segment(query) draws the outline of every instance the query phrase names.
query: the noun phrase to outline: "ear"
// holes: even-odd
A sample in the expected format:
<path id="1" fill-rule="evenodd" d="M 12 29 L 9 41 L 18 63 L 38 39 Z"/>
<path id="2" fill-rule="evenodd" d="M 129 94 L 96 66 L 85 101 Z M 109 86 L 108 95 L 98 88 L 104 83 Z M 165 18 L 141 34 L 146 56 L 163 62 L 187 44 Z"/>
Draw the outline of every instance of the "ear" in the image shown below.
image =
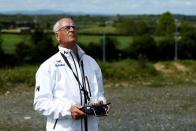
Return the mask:
<path id="1" fill-rule="evenodd" d="M 56 38 L 59 43 L 60 39 L 60 38 L 58 33 L 55 33 Z"/>

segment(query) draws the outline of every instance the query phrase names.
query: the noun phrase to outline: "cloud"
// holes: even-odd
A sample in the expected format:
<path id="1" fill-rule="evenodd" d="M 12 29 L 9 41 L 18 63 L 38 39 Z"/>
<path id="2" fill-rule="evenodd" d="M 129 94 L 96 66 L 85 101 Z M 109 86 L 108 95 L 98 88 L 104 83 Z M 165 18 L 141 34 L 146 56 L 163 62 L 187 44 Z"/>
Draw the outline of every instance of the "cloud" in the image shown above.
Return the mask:
<path id="1" fill-rule="evenodd" d="M 188 0 L 185 4 L 185 5 L 190 6 L 192 3 L 189 1 Z"/>

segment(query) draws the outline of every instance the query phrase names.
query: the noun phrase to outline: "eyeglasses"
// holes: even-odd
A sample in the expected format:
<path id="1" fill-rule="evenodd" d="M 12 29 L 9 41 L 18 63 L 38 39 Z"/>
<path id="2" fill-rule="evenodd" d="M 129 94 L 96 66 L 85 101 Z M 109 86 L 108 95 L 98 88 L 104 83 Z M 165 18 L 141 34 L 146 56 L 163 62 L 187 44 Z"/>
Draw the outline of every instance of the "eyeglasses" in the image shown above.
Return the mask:
<path id="1" fill-rule="evenodd" d="M 71 29 L 72 28 L 74 30 L 78 30 L 79 28 L 75 26 L 65 26 L 61 27 L 58 31 L 62 31 L 66 30 L 67 31 Z"/>

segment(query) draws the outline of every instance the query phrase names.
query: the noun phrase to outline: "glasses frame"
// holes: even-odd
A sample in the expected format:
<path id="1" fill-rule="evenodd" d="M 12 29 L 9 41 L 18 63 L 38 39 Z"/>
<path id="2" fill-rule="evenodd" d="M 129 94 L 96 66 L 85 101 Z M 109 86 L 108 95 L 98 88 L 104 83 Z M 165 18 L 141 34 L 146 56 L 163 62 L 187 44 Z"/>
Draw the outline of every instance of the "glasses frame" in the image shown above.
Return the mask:
<path id="1" fill-rule="evenodd" d="M 61 28 L 57 30 L 57 32 L 62 31 L 69 31 L 72 27 L 72 29 L 77 31 L 78 30 L 80 29 L 76 26 L 65 26 L 61 27 Z"/>

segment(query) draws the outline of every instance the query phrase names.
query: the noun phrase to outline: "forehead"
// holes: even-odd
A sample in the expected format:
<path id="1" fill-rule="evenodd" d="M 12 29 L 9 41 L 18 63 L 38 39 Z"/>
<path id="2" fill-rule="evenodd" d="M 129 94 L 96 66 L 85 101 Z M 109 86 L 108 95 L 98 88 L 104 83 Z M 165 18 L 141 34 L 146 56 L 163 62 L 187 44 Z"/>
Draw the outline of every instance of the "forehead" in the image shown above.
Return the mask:
<path id="1" fill-rule="evenodd" d="M 60 21 L 60 25 L 63 26 L 71 25 L 75 25 L 74 21 L 71 19 L 63 19 Z"/>

